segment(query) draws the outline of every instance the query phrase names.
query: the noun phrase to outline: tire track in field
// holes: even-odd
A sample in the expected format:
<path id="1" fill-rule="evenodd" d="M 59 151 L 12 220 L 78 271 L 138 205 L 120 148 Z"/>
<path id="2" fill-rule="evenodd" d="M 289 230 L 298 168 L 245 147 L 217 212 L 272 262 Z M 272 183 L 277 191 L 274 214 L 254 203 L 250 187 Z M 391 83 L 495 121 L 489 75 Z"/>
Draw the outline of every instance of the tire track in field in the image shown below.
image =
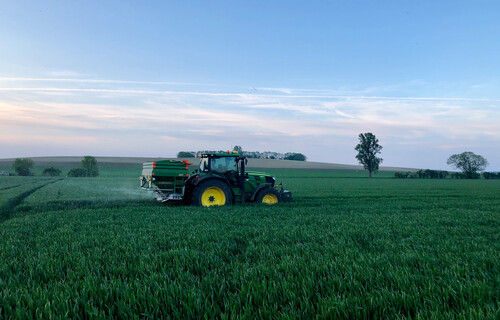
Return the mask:
<path id="1" fill-rule="evenodd" d="M 22 201 L 36 191 L 48 185 L 63 180 L 61 179 L 55 179 L 57 180 L 50 181 L 46 183 L 28 190 L 10 199 L 0 207 L 0 223 L 1 223 L 9 219 L 16 208 Z"/>
<path id="2" fill-rule="evenodd" d="M 20 186 L 20 184 L 16 184 L 18 185 L 9 186 L 1 188 L 0 187 L 0 191 L 11 189 L 16 188 Z"/>

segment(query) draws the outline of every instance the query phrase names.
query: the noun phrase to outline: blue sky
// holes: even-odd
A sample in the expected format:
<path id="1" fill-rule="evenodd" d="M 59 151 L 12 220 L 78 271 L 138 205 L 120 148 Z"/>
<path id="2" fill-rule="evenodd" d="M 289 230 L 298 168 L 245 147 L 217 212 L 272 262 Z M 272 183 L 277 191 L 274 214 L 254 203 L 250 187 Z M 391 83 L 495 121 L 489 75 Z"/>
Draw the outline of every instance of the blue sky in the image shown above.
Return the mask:
<path id="1" fill-rule="evenodd" d="M 227 149 L 237 144 L 250 151 L 302 152 L 314 161 L 354 164 L 357 135 L 362 132 L 374 132 L 383 146 L 384 165 L 409 167 L 450 169 L 445 162 L 449 155 L 469 150 L 482 155 L 490 162 L 489 170 L 500 170 L 500 25 L 498 21 L 499 3 L 495 1 L 464 2 L 460 1 L 249 1 L 245 2 L 225 1 L 4 1 L 0 7 L 0 157 L 64 155 L 141 156 L 174 156 L 179 150 Z"/>

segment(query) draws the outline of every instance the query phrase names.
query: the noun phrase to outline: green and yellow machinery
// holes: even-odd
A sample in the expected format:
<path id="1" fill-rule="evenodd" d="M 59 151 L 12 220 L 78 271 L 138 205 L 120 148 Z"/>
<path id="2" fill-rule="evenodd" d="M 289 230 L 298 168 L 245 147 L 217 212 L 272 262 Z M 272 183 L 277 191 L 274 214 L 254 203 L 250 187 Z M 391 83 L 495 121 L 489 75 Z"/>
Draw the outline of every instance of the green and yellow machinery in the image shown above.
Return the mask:
<path id="1" fill-rule="evenodd" d="M 174 160 L 166 160 L 144 163 L 140 182 L 141 188 L 155 192 L 157 200 L 164 202 L 171 201 L 176 201 L 199 206 L 227 205 L 229 204 L 250 202 L 274 204 L 284 201 L 289 201 L 293 198 L 291 192 L 284 189 L 282 184 L 276 184 L 275 176 L 265 173 L 245 170 L 247 159 L 236 152 L 228 153 L 209 153 L 198 155 L 201 159 L 199 168 L 190 173 L 189 165 L 193 164 L 185 160 L 180 161 Z"/>

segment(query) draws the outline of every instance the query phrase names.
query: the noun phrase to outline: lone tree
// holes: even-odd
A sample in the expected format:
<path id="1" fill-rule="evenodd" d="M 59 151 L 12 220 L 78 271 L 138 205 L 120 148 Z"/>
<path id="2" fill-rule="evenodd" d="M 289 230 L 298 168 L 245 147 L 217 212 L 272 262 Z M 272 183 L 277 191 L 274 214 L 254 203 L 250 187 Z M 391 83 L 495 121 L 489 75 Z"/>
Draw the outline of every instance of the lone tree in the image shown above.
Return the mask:
<path id="1" fill-rule="evenodd" d="M 382 146 L 378 144 L 378 140 L 374 134 L 370 133 L 365 133 L 363 134 L 359 134 L 359 142 L 354 149 L 359 152 L 356 157 L 360 164 L 362 164 L 369 173 L 369 178 L 373 177 L 372 176 L 372 172 L 375 173 L 379 170 L 379 164 L 384 160 L 381 158 L 375 156 L 381 152 Z"/>
<path id="2" fill-rule="evenodd" d="M 86 176 L 89 177 L 95 177 L 99 175 L 99 172 L 96 158 L 92 156 L 84 156 L 83 160 L 81 162 L 81 166 L 85 171 L 86 169 Z"/>
<path id="3" fill-rule="evenodd" d="M 28 158 L 16 158 L 13 163 L 12 166 L 16 173 L 21 176 L 28 176 L 32 175 L 31 171 L 29 170 L 34 166 L 34 162 L 32 159 Z"/>
<path id="4" fill-rule="evenodd" d="M 483 171 L 488 166 L 488 162 L 485 158 L 480 155 L 477 155 L 472 152 L 464 152 L 460 154 L 455 154 L 449 157 L 446 164 L 453 166 L 458 169 L 462 170 L 462 171 L 466 178 L 470 179 L 479 178 L 479 171 Z"/>

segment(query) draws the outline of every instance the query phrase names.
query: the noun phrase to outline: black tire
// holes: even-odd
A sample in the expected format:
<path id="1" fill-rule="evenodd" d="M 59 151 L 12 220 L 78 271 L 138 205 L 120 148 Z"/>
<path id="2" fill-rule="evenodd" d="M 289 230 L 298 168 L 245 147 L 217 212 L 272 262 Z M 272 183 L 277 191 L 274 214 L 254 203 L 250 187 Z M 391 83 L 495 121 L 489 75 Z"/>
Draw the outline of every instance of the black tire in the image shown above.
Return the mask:
<path id="1" fill-rule="evenodd" d="M 224 205 L 228 205 L 233 204 L 233 194 L 229 186 L 224 182 L 220 180 L 215 179 L 211 179 L 201 183 L 194 188 L 191 198 L 191 205 L 201 206 Z"/>
<path id="2" fill-rule="evenodd" d="M 267 187 L 258 192 L 256 199 L 255 197 L 255 202 L 259 203 L 274 204 L 282 202 L 282 200 L 281 196 L 278 191 L 273 188 Z"/>

